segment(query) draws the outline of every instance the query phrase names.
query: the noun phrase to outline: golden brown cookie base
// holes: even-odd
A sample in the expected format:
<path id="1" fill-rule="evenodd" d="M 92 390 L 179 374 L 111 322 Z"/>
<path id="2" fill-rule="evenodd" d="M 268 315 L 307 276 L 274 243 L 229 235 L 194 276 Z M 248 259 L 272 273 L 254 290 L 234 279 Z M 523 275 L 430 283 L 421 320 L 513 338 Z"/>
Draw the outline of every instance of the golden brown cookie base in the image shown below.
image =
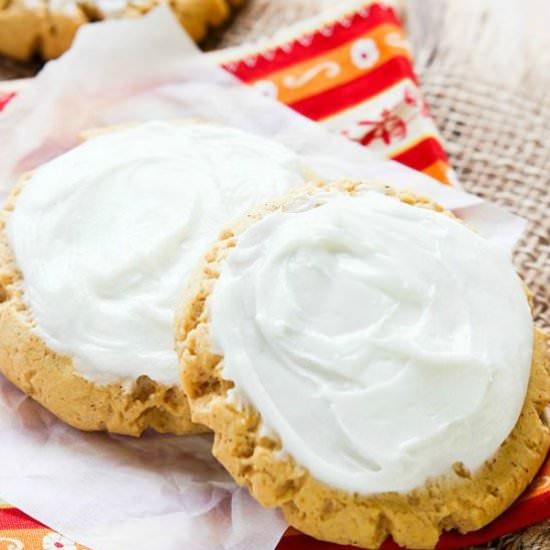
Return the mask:
<path id="1" fill-rule="evenodd" d="M 22 275 L 17 267 L 6 237 L 5 227 L 7 218 L 15 206 L 17 194 L 24 185 L 23 181 L 13 192 L 1 215 L 0 230 L 0 372 L 23 391 L 69 425 L 87 431 L 105 430 L 114 433 L 138 436 L 149 427 L 161 432 L 180 434 L 204 432 L 205 428 L 192 423 L 188 403 L 180 385 L 163 385 L 141 375 L 128 389 L 117 383 L 100 385 L 82 377 L 76 371 L 71 358 L 60 355 L 49 349 L 43 340 L 34 334 L 34 323 L 22 296 Z"/>
<path id="2" fill-rule="evenodd" d="M 215 432 L 214 454 L 240 485 L 246 485 L 257 500 L 266 507 L 280 506 L 291 525 L 319 539 L 377 549 L 390 534 L 398 544 L 411 548 L 433 548 L 443 530 L 457 529 L 463 533 L 481 528 L 500 514 L 518 497 L 535 475 L 547 453 L 550 441 L 550 433 L 544 419 L 544 409 L 550 400 L 549 361 L 544 333 L 536 329 L 532 368 L 528 391 L 521 415 L 514 429 L 494 457 L 473 474 L 457 463 L 453 473 L 430 481 L 420 488 L 406 494 L 386 493 L 373 496 L 354 495 L 330 487 L 313 478 L 291 458 L 277 458 L 274 452 L 280 448 L 279 442 L 261 435 L 259 413 L 249 406 L 242 412 L 225 399 L 227 390 L 233 386 L 232 382 L 223 379 L 220 373 L 223 359 L 215 355 L 210 347 L 208 314 L 205 304 L 214 287 L 221 265 L 240 234 L 265 215 L 288 206 L 301 196 L 315 193 L 315 187 L 291 193 L 284 199 L 247 216 L 223 233 L 191 280 L 183 306 L 177 315 L 176 334 L 185 390 L 189 398 L 193 419 L 206 425 Z M 383 191 L 405 202 L 452 215 L 428 200 L 410 193 L 393 191 L 387 188 Z M 336 186 L 351 194 L 355 192 L 357 184 L 343 183 Z"/>

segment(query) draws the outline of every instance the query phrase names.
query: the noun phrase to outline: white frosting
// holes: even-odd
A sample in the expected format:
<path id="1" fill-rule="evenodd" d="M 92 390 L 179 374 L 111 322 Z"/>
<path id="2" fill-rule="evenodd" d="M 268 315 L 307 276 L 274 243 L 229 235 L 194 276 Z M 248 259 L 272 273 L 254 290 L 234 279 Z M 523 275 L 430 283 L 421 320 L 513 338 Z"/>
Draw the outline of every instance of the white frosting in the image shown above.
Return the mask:
<path id="1" fill-rule="evenodd" d="M 184 126 L 155 122 L 121 132 L 96 137 L 39 168 L 21 192 L 8 225 L 8 238 L 24 278 L 24 295 L 36 324 L 36 330 L 52 350 L 73 357 L 75 366 L 81 374 L 97 382 L 131 381 L 143 373 L 160 382 L 172 383 L 178 380 L 177 356 L 173 350 L 173 312 L 187 275 L 221 228 L 253 206 L 304 182 L 303 170 L 297 155 L 272 141 L 231 128 L 202 124 Z"/>
<path id="2" fill-rule="evenodd" d="M 231 401 L 250 403 L 261 413 L 264 426 L 280 438 L 283 450 L 328 486 L 363 494 L 391 491 L 405 492 L 423 484 L 430 477 L 450 473 L 456 461 L 473 471 L 496 452 L 517 421 L 525 396 L 532 355 L 533 329 L 530 310 L 520 282 L 507 254 L 458 222 L 433 211 L 410 206 L 372 190 L 355 197 L 339 194 L 317 197 L 323 204 L 314 209 L 311 199 L 307 207 L 271 214 L 245 231 L 227 259 L 209 302 L 212 346 L 223 356 L 223 377 L 236 382 Z"/>
<path id="3" fill-rule="evenodd" d="M 97 8 L 103 17 L 109 18 L 116 17 L 120 17 L 125 15 L 129 12 L 131 8 L 146 9 L 154 8 L 154 1 L 150 0 L 95 0 L 93 3 Z"/>

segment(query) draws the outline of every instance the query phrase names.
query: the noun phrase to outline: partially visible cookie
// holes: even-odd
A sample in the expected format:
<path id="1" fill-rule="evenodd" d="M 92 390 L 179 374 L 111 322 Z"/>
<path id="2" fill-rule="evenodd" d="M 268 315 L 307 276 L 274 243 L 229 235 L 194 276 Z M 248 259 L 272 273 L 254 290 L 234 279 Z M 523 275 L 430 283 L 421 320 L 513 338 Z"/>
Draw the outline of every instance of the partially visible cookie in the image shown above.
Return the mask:
<path id="1" fill-rule="evenodd" d="M 200 41 L 205 37 L 209 28 L 221 25 L 230 16 L 230 6 L 226 0 L 211 0 L 208 2 L 194 2 L 187 0 L 170 0 L 170 6 L 180 23 L 194 40 Z"/>
<path id="2" fill-rule="evenodd" d="M 46 16 L 42 38 L 39 49 L 39 55 L 44 59 L 53 59 L 58 57 L 69 48 L 79 27 L 89 21 L 86 13 L 78 3 L 71 0 L 48 0 Z"/>
<path id="3" fill-rule="evenodd" d="M 512 272 L 505 274 L 515 289 L 513 298 L 505 292 L 506 311 L 477 310 L 482 318 L 508 332 L 506 317 L 522 312 L 521 335 L 514 344 L 526 347 L 517 356 L 523 364 L 505 366 L 489 362 L 500 350 L 462 360 L 453 349 L 468 350 L 468 339 L 478 337 L 457 319 L 467 320 L 467 287 L 450 299 L 450 316 L 435 317 L 438 324 L 430 326 L 430 309 L 416 317 L 416 306 L 438 303 L 440 290 L 453 293 L 453 268 L 432 287 L 427 268 L 449 259 L 430 239 L 421 238 L 422 225 L 408 235 L 391 231 L 391 225 L 364 224 L 365 238 L 346 234 L 347 210 L 334 214 L 335 227 L 324 221 L 313 239 L 306 223 L 299 232 L 288 220 L 326 205 L 336 196 L 358 197 L 363 193 L 381 193 L 396 201 L 444 216 L 453 216 L 434 203 L 413 194 L 365 184 L 348 183 L 305 188 L 255 211 L 223 232 L 194 274 L 176 318 L 175 334 L 184 385 L 194 419 L 215 431 L 214 453 L 240 486 L 245 484 L 261 505 L 280 508 L 291 525 L 322 540 L 377 549 L 389 535 L 403 548 L 433 548 L 443 531 L 456 529 L 463 533 L 481 528 L 505 510 L 525 489 L 547 455 L 550 433 L 544 412 L 550 398 L 550 369 L 546 335 L 532 327 L 527 299 Z M 420 456 L 441 470 L 440 458 L 475 454 L 480 447 L 495 445 L 494 453 L 475 459 L 479 466 L 469 469 L 460 458 L 416 486 L 397 491 L 415 479 L 413 473 L 426 468 L 414 456 Z M 429 254 L 410 272 L 389 269 L 384 277 L 377 276 L 376 265 L 393 265 L 384 240 L 397 245 L 413 261 L 414 251 Z M 330 285 L 334 264 L 341 261 L 351 293 L 342 293 L 339 303 L 332 301 L 339 291 Z M 364 479 L 376 480 L 398 455 L 403 465 L 364 494 Z M 470 403 L 483 408 L 476 421 L 460 431 L 461 409 L 466 414 Z M 411 362 L 430 376 L 418 386 L 414 376 L 399 389 L 400 378 L 409 373 Z M 374 389 L 397 386 L 381 399 L 375 393 L 349 406 L 355 392 Z M 462 257 L 474 270 L 487 268 L 487 258 L 470 256 L 467 246 Z M 498 445 L 487 443 L 497 430 L 503 430 L 499 414 L 509 420 Z M 459 369 L 455 383 L 441 384 L 447 370 Z M 334 414 L 346 438 L 326 427 Z M 403 327 L 390 330 L 392 315 L 402 315 Z M 419 434 L 403 448 L 400 437 L 408 431 Z M 417 447 L 427 436 L 432 443 L 423 456 Z M 373 259 L 363 267 L 351 249 Z M 371 342 L 362 360 L 353 361 L 353 354 L 363 357 L 360 342 Z M 516 371 L 504 384 L 500 367 Z M 309 255 L 317 247 L 326 247 L 327 257 Z M 484 326 L 487 338 L 500 338 L 491 326 Z M 365 325 L 352 322 L 358 311 L 364 313 Z M 422 409 L 427 413 L 421 422 L 409 423 Z M 450 339 L 442 349 L 436 343 L 448 333 Z M 384 319 L 377 319 L 370 310 L 386 312 Z M 410 342 L 405 336 L 409 330 L 418 332 Z M 365 369 L 374 356 L 376 370 Z M 385 414 L 401 422 L 386 424 Z M 414 211 L 401 208 L 404 216 L 415 216 Z M 454 419 L 447 426 L 437 415 Z M 408 395 L 423 395 L 420 404 Z M 486 284 L 499 286 L 500 282 L 492 278 Z M 326 398 L 326 407 L 312 407 Z M 315 465 L 316 472 L 304 466 L 305 462 Z M 377 446 L 373 434 L 384 439 Z M 360 415 L 363 405 L 371 414 Z M 498 389 L 490 386 L 499 378 Z M 394 222 L 400 228 L 397 213 Z"/>
<path id="4" fill-rule="evenodd" d="M 30 2 L 23 0 L 3 0 L 3 5 L 0 5 L 0 54 L 21 61 L 29 60 L 40 48 L 47 10 L 44 0 L 37 0 Z"/>
<path id="5" fill-rule="evenodd" d="M 164 3 L 171 8 L 181 24 L 195 41 L 203 40 L 211 28 L 219 26 L 225 22 L 231 14 L 232 10 L 240 6 L 244 0 L 3 0 L 0 4 L 0 54 L 22 61 L 28 60 L 35 55 L 48 59 L 56 58 L 69 48 L 79 27 L 85 23 L 108 19 L 139 16 Z"/>

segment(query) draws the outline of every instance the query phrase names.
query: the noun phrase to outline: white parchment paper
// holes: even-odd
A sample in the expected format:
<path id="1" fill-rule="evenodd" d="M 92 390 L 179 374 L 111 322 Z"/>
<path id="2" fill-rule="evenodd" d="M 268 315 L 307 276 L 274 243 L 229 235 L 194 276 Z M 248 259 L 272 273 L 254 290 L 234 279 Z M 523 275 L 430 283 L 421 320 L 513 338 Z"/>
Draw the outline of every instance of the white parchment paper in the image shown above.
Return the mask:
<path id="1" fill-rule="evenodd" d="M 416 189 L 452 209 L 488 237 L 510 249 L 523 230 L 525 222 L 478 198 L 447 187 L 398 164 L 377 159 L 369 151 L 327 131 L 241 83 L 215 65 L 184 36 L 168 10 L 160 9 L 142 18 L 129 21 L 113 21 L 82 28 L 72 49 L 58 61 L 53 62 L 0 114 L 0 199 L 4 198 L 19 175 L 75 145 L 80 131 L 101 125 L 159 118 L 201 117 L 273 138 L 302 154 L 317 172 L 327 178 L 353 177 L 380 180 L 396 186 Z M 102 434 L 84 434 L 63 425 L 0 377 L 0 496 L 61 533 L 96 550 L 269 550 L 275 547 L 286 526 L 279 512 L 261 509 L 243 489 L 238 489 L 210 454 L 210 436 L 183 438 L 150 434 L 139 440 Z"/>

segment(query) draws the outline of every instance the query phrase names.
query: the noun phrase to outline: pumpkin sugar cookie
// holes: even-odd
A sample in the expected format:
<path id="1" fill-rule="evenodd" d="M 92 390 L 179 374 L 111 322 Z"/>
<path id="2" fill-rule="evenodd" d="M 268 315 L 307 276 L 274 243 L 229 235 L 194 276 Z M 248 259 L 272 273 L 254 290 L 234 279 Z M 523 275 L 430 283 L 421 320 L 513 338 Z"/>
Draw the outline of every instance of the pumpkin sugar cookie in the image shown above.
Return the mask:
<path id="1" fill-rule="evenodd" d="M 137 436 L 147 429 L 181 434 L 205 430 L 193 423 L 179 377 L 178 361 L 173 346 L 173 316 L 180 290 L 182 270 L 190 272 L 224 224 L 250 207 L 307 182 L 305 167 L 293 152 L 275 142 L 228 127 L 201 123 L 178 124 L 156 121 L 94 134 L 87 141 L 34 170 L 15 188 L 0 217 L 0 371 L 17 386 L 68 424 L 83 430 L 101 430 Z M 257 181 L 257 173 L 263 173 L 262 183 Z"/>
<path id="2" fill-rule="evenodd" d="M 417 195 L 374 184 L 343 183 L 304 188 L 247 215 L 221 234 L 192 277 L 176 319 L 176 345 L 193 420 L 211 428 L 215 437 L 213 452 L 237 482 L 245 486 L 264 507 L 280 507 L 291 526 L 322 540 L 377 549 L 389 535 L 402 547 L 434 548 L 442 531 L 456 529 L 463 533 L 481 528 L 503 512 L 528 485 L 547 454 L 550 436 L 544 410 L 550 399 L 549 370 L 546 335 L 534 328 L 527 294 L 507 255 L 433 202 Z"/>

